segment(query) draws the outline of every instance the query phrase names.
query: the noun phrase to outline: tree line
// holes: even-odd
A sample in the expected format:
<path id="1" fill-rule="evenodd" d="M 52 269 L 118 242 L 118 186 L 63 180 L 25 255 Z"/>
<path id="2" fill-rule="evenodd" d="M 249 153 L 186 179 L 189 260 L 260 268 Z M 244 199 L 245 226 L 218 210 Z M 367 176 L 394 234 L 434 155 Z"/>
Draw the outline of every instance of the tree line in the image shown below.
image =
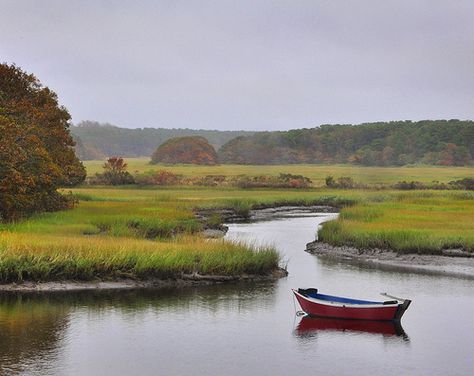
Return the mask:
<path id="1" fill-rule="evenodd" d="M 249 136 L 236 138 L 223 145 L 218 154 L 219 163 L 255 164 L 330 163 L 349 163 L 370 166 L 398 166 L 412 164 L 427 164 L 453 166 L 468 165 L 473 163 L 474 149 L 474 121 L 448 120 L 402 121 L 367 123 L 356 125 L 341 124 L 333 125 L 324 125 L 310 129 L 300 129 L 277 132 L 262 132 Z"/>

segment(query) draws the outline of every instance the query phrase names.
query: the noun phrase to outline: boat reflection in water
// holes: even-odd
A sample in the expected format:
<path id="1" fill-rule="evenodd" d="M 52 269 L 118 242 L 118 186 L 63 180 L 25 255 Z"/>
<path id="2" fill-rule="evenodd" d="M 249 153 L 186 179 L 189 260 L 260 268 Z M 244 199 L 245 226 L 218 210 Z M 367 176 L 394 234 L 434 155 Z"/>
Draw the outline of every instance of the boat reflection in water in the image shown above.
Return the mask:
<path id="1" fill-rule="evenodd" d="M 410 340 L 399 321 L 379 321 L 359 320 L 343 319 L 321 318 L 306 316 L 304 316 L 298 324 L 294 332 L 297 337 L 311 337 L 316 335 L 318 331 L 363 332 L 371 334 L 386 336 L 397 336 L 406 341 Z"/>

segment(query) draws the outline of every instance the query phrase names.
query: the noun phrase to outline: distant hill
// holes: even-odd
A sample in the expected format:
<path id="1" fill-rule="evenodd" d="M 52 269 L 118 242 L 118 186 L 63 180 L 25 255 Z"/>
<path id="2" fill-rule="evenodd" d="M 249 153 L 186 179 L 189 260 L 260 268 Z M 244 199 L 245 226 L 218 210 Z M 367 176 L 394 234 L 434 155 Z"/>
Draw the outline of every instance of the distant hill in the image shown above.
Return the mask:
<path id="1" fill-rule="evenodd" d="M 161 144 L 153 154 L 151 160 L 152 164 L 162 163 L 173 164 L 178 164 L 182 163 L 186 164 L 213 165 L 217 164 L 217 154 L 214 148 L 208 142 L 205 138 L 198 136 L 191 136 L 187 137 L 180 137 L 169 139 L 165 143 Z"/>
<path id="2" fill-rule="evenodd" d="M 428 120 L 419 122 L 403 121 L 368 123 L 357 125 L 324 125 L 310 129 L 300 129 L 278 132 L 262 132 L 249 136 L 232 139 L 218 151 L 219 163 L 256 164 L 336 163 L 350 163 L 371 166 L 393 166 L 420 163 L 438 165 L 467 165 L 473 163 L 474 151 L 474 122 L 455 120 Z"/>
<path id="3" fill-rule="evenodd" d="M 146 156 L 151 156 L 157 147 L 169 139 L 177 137 L 192 136 L 200 136 L 206 138 L 209 142 L 216 150 L 233 138 L 241 136 L 249 136 L 256 132 L 240 131 L 229 131 L 207 130 L 154 128 L 144 128 L 132 129 L 122 128 L 106 123 L 105 124 L 92 121 L 84 121 L 71 128 L 71 132 L 77 144 L 76 151 L 81 160 L 102 159 L 111 156 L 133 157 Z"/>

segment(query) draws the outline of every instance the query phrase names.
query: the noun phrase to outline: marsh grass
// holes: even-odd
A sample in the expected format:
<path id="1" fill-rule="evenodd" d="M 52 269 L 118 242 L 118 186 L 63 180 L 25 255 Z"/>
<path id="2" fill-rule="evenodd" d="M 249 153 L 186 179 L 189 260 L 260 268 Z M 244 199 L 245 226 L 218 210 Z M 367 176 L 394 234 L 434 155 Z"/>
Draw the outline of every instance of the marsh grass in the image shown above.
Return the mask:
<path id="1" fill-rule="evenodd" d="M 41 214 L 17 223 L 5 224 L 0 227 L 0 282 L 113 279 L 128 278 L 144 279 L 151 278 L 178 278 L 183 273 L 193 273 L 226 275 L 257 274 L 268 274 L 279 266 L 279 254 L 274 248 L 207 240 L 195 234 L 201 230 L 201 224 L 195 217 L 191 209 L 199 202 L 213 201 L 200 191 L 194 193 L 202 198 L 188 200 L 180 189 L 166 192 L 134 191 L 123 189 L 98 188 L 90 191 L 75 190 L 76 197 L 84 198 L 74 210 Z"/>
<path id="2" fill-rule="evenodd" d="M 96 187 L 72 189 L 73 193 L 80 200 L 77 207 L 68 211 L 40 214 L 21 222 L 0 225 L 0 282 L 40 281 L 76 279 L 83 280 L 130 278 L 175 278 L 184 273 L 239 275 L 243 273 L 269 274 L 281 262 L 275 248 L 204 240 L 198 234 L 202 224 L 194 217 L 193 209 L 197 207 L 217 208 L 230 207 L 242 214 L 248 214 L 251 209 L 275 205 L 329 205 L 342 208 L 340 219 L 325 224 L 320 232 L 320 239 L 336 245 L 354 245 L 361 248 L 389 248 L 401 252 L 436 253 L 445 248 L 459 248 L 474 252 L 474 196 L 472 192 L 452 191 L 400 191 L 390 190 L 378 191 L 315 189 L 292 190 L 276 189 L 251 189 L 195 187 L 171 187 L 154 189 Z M 222 219 L 216 216 L 213 220 L 215 226 Z"/>
<path id="3" fill-rule="evenodd" d="M 0 236 L 0 282 L 42 281 L 111 279 L 130 278 L 136 279 L 159 278 L 179 278 L 182 273 L 194 273 L 223 275 L 262 274 L 269 273 L 277 267 L 279 262 L 278 253 L 271 247 L 260 248 L 240 243 L 233 243 L 222 241 L 208 241 L 199 237 L 180 237 L 170 241 L 158 242 L 139 239 L 104 237 L 84 239 L 79 237 L 33 236 L 27 239 L 19 234 L 4 231 Z"/>
<path id="4" fill-rule="evenodd" d="M 363 249 L 374 248 L 389 249 L 404 253 L 439 253 L 444 249 L 458 248 L 468 252 L 474 252 L 474 198 L 472 194 L 461 194 L 457 192 L 432 192 L 393 193 L 387 196 L 386 200 L 367 203 L 343 209 L 338 220 L 324 224 L 319 233 L 319 239 L 334 245 L 350 245 Z"/>

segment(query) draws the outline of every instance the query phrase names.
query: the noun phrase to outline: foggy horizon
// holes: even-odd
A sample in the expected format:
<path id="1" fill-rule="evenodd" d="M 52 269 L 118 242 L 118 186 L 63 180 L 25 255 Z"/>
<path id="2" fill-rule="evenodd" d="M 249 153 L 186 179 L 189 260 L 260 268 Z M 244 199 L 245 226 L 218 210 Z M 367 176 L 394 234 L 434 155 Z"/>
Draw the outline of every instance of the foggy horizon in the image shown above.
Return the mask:
<path id="1" fill-rule="evenodd" d="M 473 119 L 456 119 L 420 119 L 416 120 L 408 119 L 397 119 L 382 121 L 375 121 L 356 123 L 328 123 L 320 124 L 308 127 L 303 127 L 283 129 L 262 129 L 258 130 L 246 129 L 218 129 L 206 128 L 181 127 L 153 126 L 148 126 L 130 127 L 122 126 L 118 124 L 113 124 L 107 121 L 101 122 L 94 120 L 88 119 L 77 122 L 73 122 L 72 126 L 82 126 L 81 123 L 86 122 L 98 123 L 99 126 L 105 127 L 109 126 L 112 127 L 128 129 L 132 130 L 147 129 L 170 129 L 168 130 L 177 129 L 187 129 L 195 131 L 221 131 L 219 132 L 231 131 L 260 132 L 283 131 L 287 131 L 303 129 L 311 129 L 318 128 L 325 125 L 350 125 L 357 126 L 365 124 L 375 123 L 390 122 L 400 122 L 409 121 L 414 123 L 421 121 L 448 121 L 452 120 L 469 121 L 474 121 Z"/>
<path id="2" fill-rule="evenodd" d="M 42 83 L 57 93 L 60 103 L 69 110 L 74 124 L 87 120 L 128 128 L 188 128 L 193 129 L 267 131 L 317 127 L 322 124 L 356 124 L 379 121 L 455 119 L 468 120 L 474 118 L 474 3 L 465 0 L 454 3 L 439 1 L 354 1 L 350 2 L 318 1 L 225 1 L 153 2 L 69 1 L 46 0 L 41 2 L 3 0 L 0 18 L 0 55 L 2 62 L 14 63 L 27 72 L 35 74 Z"/>

